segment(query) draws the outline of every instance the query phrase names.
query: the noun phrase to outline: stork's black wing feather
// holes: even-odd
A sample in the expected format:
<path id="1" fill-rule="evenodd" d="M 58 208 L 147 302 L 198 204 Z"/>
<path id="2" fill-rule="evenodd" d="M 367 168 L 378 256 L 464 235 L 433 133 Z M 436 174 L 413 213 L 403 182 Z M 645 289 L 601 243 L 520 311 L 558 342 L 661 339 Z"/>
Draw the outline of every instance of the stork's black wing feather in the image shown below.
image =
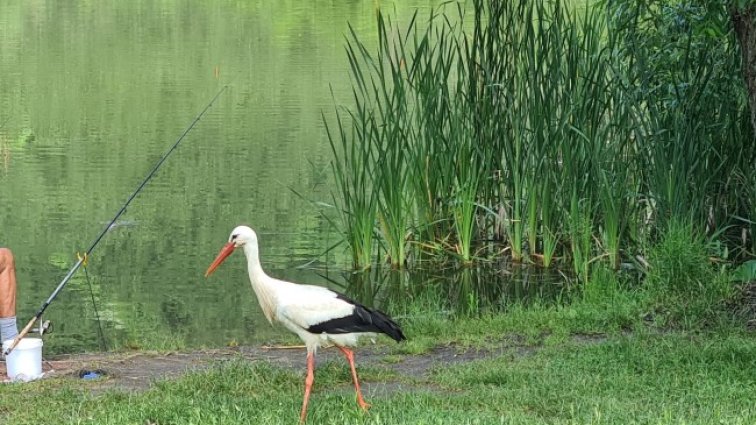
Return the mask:
<path id="1" fill-rule="evenodd" d="M 399 325 L 384 313 L 380 311 L 366 307 L 339 293 L 336 297 L 351 304 L 354 306 L 352 314 L 337 318 L 332 319 L 310 326 L 306 331 L 317 334 L 323 333 L 334 334 L 339 334 L 359 332 L 365 332 L 384 333 L 398 342 L 406 339 Z"/>

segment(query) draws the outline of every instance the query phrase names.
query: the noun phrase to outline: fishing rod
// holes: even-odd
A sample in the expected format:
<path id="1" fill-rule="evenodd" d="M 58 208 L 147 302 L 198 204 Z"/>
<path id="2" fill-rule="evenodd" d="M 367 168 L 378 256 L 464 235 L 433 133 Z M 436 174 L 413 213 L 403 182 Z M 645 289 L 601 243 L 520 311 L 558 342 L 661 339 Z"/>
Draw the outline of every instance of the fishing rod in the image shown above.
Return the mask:
<path id="1" fill-rule="evenodd" d="M 69 271 L 49 297 L 42 305 L 39 310 L 20 333 L 16 337 L 13 342 L 4 353 L 6 357 L 17 345 L 20 341 L 31 329 L 34 324 L 42 315 L 47 308 L 80 267 L 85 263 L 87 258 L 121 215 L 125 212 L 129 204 L 146 185 L 167 158 L 173 152 L 201 118 L 210 108 L 217 99 L 229 86 L 222 87 L 199 114 L 194 119 L 165 154 L 158 161 L 146 177 L 131 195 L 109 223 L 105 227 L 90 246 Z"/>

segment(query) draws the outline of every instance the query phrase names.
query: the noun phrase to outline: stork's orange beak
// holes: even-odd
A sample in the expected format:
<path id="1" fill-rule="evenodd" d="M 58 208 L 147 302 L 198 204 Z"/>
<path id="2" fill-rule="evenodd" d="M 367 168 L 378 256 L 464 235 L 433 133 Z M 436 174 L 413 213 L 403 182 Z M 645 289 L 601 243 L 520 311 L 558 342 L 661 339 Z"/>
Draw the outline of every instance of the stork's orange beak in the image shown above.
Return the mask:
<path id="1" fill-rule="evenodd" d="M 218 255 L 209 267 L 205 273 L 205 277 L 208 277 L 227 257 L 233 253 L 235 246 L 233 242 L 228 242 L 230 243 L 225 244 Z"/>

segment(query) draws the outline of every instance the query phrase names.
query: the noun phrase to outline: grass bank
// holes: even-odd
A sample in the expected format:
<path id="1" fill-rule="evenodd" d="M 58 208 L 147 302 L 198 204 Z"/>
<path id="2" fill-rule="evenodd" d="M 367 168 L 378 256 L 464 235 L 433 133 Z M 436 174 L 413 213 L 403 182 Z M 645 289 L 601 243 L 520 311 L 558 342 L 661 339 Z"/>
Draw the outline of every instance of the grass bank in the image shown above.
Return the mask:
<path id="1" fill-rule="evenodd" d="M 707 317 L 714 320 L 680 321 L 671 319 L 685 314 L 672 308 L 662 315 L 656 292 L 621 289 L 583 296 L 568 303 L 549 306 L 514 306 L 505 314 L 458 318 L 424 313 L 423 303 L 418 299 L 402 321 L 410 339 L 406 344 L 381 347 L 379 356 L 357 358 L 359 369 L 372 409 L 365 415 L 356 406 L 347 367 L 339 357 L 319 363 L 308 423 L 316 424 L 745 424 L 756 423 L 752 394 L 756 391 L 756 338 L 730 318 L 725 308 L 713 307 Z M 148 391 L 91 391 L 98 383 L 65 376 L 26 384 L 0 385 L 0 413 L 7 424 L 232 424 L 241 423 L 272 424 L 297 422 L 302 393 L 303 369 L 279 366 L 264 360 L 220 360 L 205 370 L 189 373 L 176 380 L 156 381 Z M 404 367 L 419 357 L 435 364 L 421 374 Z M 439 348 L 460 354 L 460 361 L 438 356 Z"/>

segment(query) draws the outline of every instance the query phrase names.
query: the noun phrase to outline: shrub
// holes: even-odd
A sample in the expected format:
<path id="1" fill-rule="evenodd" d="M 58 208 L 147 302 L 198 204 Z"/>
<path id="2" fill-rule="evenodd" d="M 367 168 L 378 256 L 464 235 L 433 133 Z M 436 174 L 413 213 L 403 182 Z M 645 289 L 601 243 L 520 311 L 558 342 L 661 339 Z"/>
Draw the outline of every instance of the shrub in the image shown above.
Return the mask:
<path id="1" fill-rule="evenodd" d="M 661 325 L 681 324 L 685 327 L 706 325 L 719 320 L 728 295 L 732 287 L 729 281 L 729 276 L 724 269 L 718 270 L 712 263 L 708 254 L 708 243 L 702 233 L 694 228 L 690 221 L 671 219 L 659 243 L 652 247 L 649 254 L 649 269 L 645 279 L 644 285 L 656 317 L 662 312 L 664 319 L 655 318 Z"/>

